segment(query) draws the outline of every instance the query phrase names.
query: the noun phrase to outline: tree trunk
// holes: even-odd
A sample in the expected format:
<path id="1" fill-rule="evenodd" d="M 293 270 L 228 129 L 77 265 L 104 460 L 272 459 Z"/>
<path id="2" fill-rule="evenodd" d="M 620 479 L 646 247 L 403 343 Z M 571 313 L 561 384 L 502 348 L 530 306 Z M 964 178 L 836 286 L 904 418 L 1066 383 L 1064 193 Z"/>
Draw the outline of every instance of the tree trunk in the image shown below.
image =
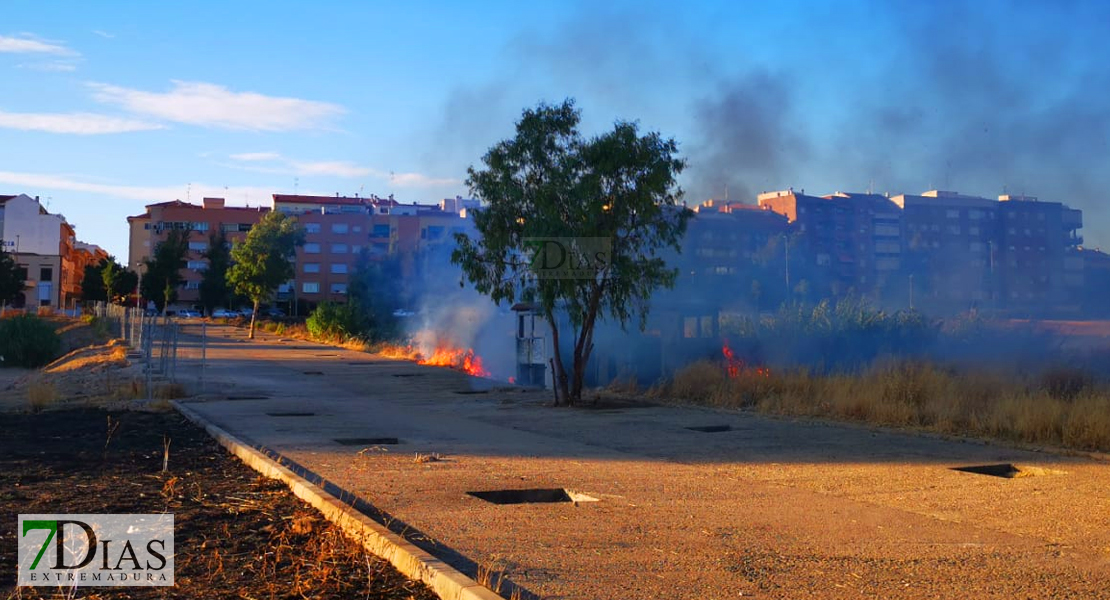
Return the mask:
<path id="1" fill-rule="evenodd" d="M 254 339 L 255 329 L 255 325 L 258 312 L 259 308 L 259 301 L 255 300 L 253 304 L 253 309 L 250 322 L 249 329 L 248 339 Z"/>
<path id="2" fill-rule="evenodd" d="M 570 403 L 566 370 L 560 353 L 559 332 L 558 327 L 555 321 L 553 314 L 549 312 L 546 316 L 552 332 L 554 359 L 553 386 L 556 392 L 556 406 Z"/>
<path id="3" fill-rule="evenodd" d="M 580 400 L 584 383 L 585 368 L 593 349 L 592 338 L 604 283 L 595 285 L 591 291 L 589 300 L 583 320 L 582 328 L 575 342 L 573 373 L 573 380 L 569 398 L 571 403 Z"/>

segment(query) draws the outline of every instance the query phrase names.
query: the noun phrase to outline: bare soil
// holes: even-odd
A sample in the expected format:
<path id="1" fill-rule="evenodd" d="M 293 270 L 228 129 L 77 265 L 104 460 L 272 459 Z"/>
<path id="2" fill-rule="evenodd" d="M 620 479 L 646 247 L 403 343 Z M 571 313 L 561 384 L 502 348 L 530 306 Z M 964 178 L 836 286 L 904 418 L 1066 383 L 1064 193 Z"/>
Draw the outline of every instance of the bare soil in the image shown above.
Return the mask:
<path id="1" fill-rule="evenodd" d="M 175 514 L 176 580 L 175 587 L 80 588 L 78 598 L 193 598 L 433 599 L 437 596 L 422 584 L 407 579 L 386 562 L 367 553 L 314 510 L 302 504 L 281 483 L 261 477 L 226 452 L 199 429 L 175 413 L 105 411 L 84 409 L 24 414 L 0 414 L 4 431 L 0 444 L 0 598 L 58 598 L 62 591 L 50 588 L 15 588 L 17 515 L 21 513 L 171 513 Z M 170 441 L 169 470 L 162 473 L 165 439 Z"/>

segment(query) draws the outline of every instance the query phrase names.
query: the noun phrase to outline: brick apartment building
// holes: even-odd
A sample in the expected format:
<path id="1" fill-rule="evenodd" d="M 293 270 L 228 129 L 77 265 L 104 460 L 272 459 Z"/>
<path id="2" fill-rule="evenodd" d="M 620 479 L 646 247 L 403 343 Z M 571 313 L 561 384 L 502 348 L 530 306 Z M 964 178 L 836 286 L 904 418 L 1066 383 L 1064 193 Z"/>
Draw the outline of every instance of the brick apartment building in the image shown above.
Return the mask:
<path id="1" fill-rule="evenodd" d="M 150 257 L 153 249 L 173 229 L 191 230 L 186 267 L 183 271 L 184 287 L 178 293 L 178 306 L 195 305 L 199 300 L 199 286 L 208 263 L 203 256 L 209 245 L 209 235 L 218 230 L 224 231 L 230 242 L 240 239 L 271 209 L 296 217 L 305 230 L 305 244 L 297 251 L 294 280 L 279 287 L 276 301 L 283 302 L 295 301 L 311 306 L 322 301 L 345 301 L 350 276 L 364 250 L 372 260 L 400 256 L 404 280 L 410 281 L 436 253 L 436 249 L 452 240 L 451 234 L 470 228 L 466 212 L 477 207 L 476 201 L 459 198 L 445 200 L 438 205 L 401 204 L 391 198 L 273 194 L 273 207 L 247 207 L 229 206 L 220 198 L 205 198 L 200 206 L 178 200 L 148 205 L 145 213 L 128 217 L 130 233 L 128 266 L 142 273 L 144 260 Z"/>
<path id="2" fill-rule="evenodd" d="M 819 298 L 828 295 L 837 296 L 852 292 L 880 299 L 895 287 L 894 281 L 902 267 L 902 211 L 889 199 L 881 195 L 839 192 L 821 197 L 807 195 L 790 190 L 761 193 L 757 198 L 760 206 L 786 217 L 791 225 L 791 250 L 804 258 L 793 281 L 804 281 Z"/>
<path id="3" fill-rule="evenodd" d="M 208 261 L 202 256 L 209 246 L 211 235 L 218 231 L 223 231 L 230 242 L 243 239 L 249 231 L 270 209 L 266 207 L 227 206 L 223 198 L 204 198 L 201 205 L 184 202 L 178 200 L 147 205 L 145 213 L 128 217 L 130 233 L 128 267 L 141 274 L 145 271 L 144 261 L 150 258 L 155 247 L 173 230 L 189 230 L 188 251 L 186 258 L 186 266 L 182 271 L 184 285 L 178 292 L 178 304 L 187 306 L 196 304 L 199 300 L 199 286 Z"/>

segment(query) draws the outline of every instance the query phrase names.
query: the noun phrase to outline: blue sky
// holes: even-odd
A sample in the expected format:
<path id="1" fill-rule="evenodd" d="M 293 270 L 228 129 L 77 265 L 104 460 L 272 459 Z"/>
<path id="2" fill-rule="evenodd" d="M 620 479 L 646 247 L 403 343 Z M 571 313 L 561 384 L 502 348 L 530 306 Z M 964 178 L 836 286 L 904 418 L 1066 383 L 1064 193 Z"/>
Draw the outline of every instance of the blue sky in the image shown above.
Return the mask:
<path id="1" fill-rule="evenodd" d="M 622 117 L 677 139 L 690 165 L 682 181 L 690 202 L 721 195 L 752 201 L 757 192 L 791 186 L 816 194 L 848 189 L 910 194 L 937 187 L 990 196 L 1006 191 L 1066 202 L 1085 210 L 1088 245 L 1110 242 L 1105 234 L 1110 125 L 1107 24 L 1110 12 L 1099 2 L 782 2 L 605 3 L 602 9 L 586 3 L 193 2 L 189 3 L 37 2 L 0 2 L 0 192 L 39 195 L 77 227 L 79 237 L 126 257 L 126 217 L 151 202 L 218 195 L 235 204 L 265 204 L 272 193 L 374 194 L 423 203 L 465 193 L 465 171 L 494 142 L 509 135 L 522 107 L 576 97 L 586 132 L 596 132 Z"/>

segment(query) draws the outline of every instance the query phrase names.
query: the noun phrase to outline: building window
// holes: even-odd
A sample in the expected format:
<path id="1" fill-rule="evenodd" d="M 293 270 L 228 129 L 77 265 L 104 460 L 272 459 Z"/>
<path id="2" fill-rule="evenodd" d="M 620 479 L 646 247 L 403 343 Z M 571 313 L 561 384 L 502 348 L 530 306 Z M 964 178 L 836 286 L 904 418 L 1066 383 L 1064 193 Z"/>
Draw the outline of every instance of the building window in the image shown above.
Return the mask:
<path id="1" fill-rule="evenodd" d="M 203 251 L 207 250 L 208 246 L 207 242 L 189 242 L 188 246 L 189 250 L 194 251 Z"/>
<path id="2" fill-rule="evenodd" d="M 389 224 L 375 224 L 372 229 L 371 237 L 390 237 L 391 233 L 391 228 Z"/>
<path id="3" fill-rule="evenodd" d="M 949 219 L 958 219 L 960 215 L 959 214 L 960 210 L 951 209 L 946 211 L 946 217 Z"/>
<path id="4" fill-rule="evenodd" d="M 361 246 L 357 245 L 352 245 L 350 248 L 350 252 L 353 254 L 358 254 L 361 250 Z"/>
<path id="5" fill-rule="evenodd" d="M 331 293 L 336 294 L 347 294 L 347 283 L 332 283 L 330 287 L 331 287 Z"/>
<path id="6" fill-rule="evenodd" d="M 331 253 L 336 254 L 345 254 L 348 252 L 348 248 L 346 244 L 331 244 Z"/>
<path id="7" fill-rule="evenodd" d="M 302 285 L 302 293 L 319 293 L 319 283 L 315 282 L 304 282 Z"/>
<path id="8" fill-rule="evenodd" d="M 331 226 L 331 232 L 338 234 L 345 234 L 349 232 L 348 224 L 344 223 L 333 223 Z"/>
<path id="9" fill-rule="evenodd" d="M 238 223 L 222 223 L 220 226 L 221 231 L 227 233 L 238 232 Z"/>
<path id="10" fill-rule="evenodd" d="M 362 231 L 362 230 L 361 226 L 356 225 L 354 226 L 353 227 L 353 232 L 358 233 Z"/>
<path id="11" fill-rule="evenodd" d="M 432 240 L 437 240 L 443 237 L 444 229 L 446 229 L 442 226 L 428 226 L 427 229 L 427 239 Z"/>
<path id="12" fill-rule="evenodd" d="M 305 223 L 304 228 L 306 233 L 319 233 L 321 230 L 321 225 L 318 223 Z"/>
<path id="13" fill-rule="evenodd" d="M 195 271 L 206 270 L 208 267 L 208 262 L 201 260 L 191 260 L 187 262 L 187 268 Z"/>
<path id="14" fill-rule="evenodd" d="M 303 247 L 305 254 L 316 254 L 320 253 L 320 244 L 316 243 L 306 243 Z"/>
<path id="15" fill-rule="evenodd" d="M 192 222 L 192 230 L 199 232 L 205 232 L 209 230 L 209 222 Z"/>
<path id="16" fill-rule="evenodd" d="M 53 280 L 53 269 L 49 267 L 44 267 L 40 269 L 40 275 L 39 280 L 40 282 L 51 281 Z"/>
<path id="17" fill-rule="evenodd" d="M 334 274 L 343 274 L 347 273 L 347 264 L 343 263 L 332 263 L 330 266 L 330 272 Z"/>
<path id="18" fill-rule="evenodd" d="M 302 270 L 306 273 L 319 273 L 320 269 L 320 263 L 305 263 Z"/>
<path id="19" fill-rule="evenodd" d="M 185 285 L 185 290 L 199 290 L 201 281 L 187 281 Z"/>

